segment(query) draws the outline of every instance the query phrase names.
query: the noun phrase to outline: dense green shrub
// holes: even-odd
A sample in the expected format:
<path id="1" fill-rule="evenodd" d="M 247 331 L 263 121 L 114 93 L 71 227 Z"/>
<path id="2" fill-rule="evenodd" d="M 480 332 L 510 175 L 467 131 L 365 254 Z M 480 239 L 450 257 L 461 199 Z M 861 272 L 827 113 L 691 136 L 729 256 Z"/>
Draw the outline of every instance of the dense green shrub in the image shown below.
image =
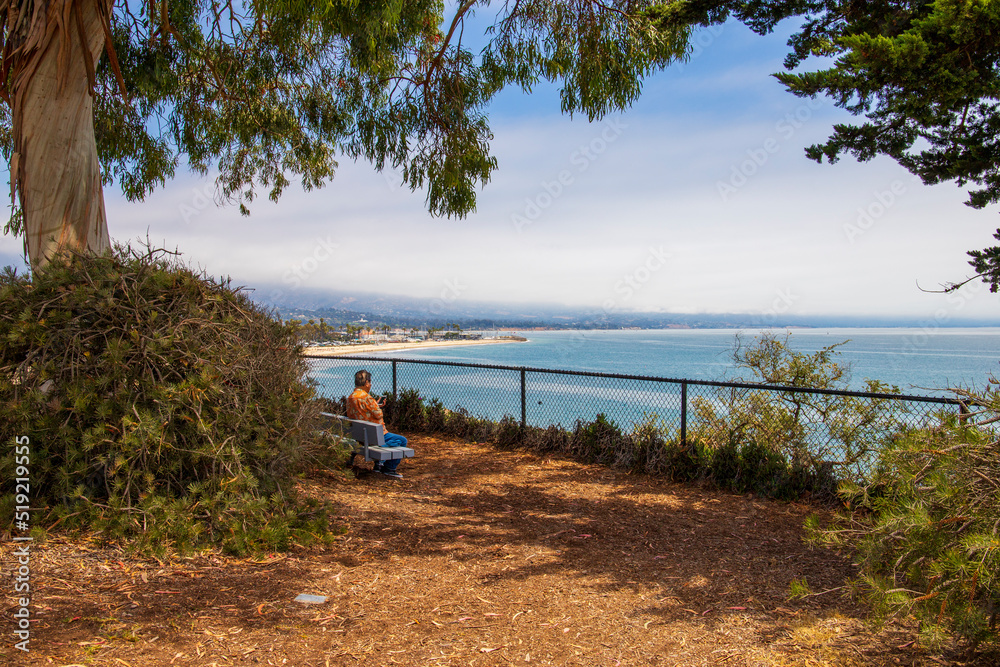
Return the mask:
<path id="1" fill-rule="evenodd" d="M 523 440 L 523 434 L 520 422 L 511 416 L 507 415 L 498 422 L 490 440 L 500 448 L 511 449 L 519 445 Z"/>
<path id="2" fill-rule="evenodd" d="M 699 452 L 708 476 L 716 485 L 739 493 L 752 492 L 769 497 L 781 499 L 795 499 L 808 492 L 818 499 L 832 499 L 834 484 L 820 473 L 788 461 L 783 454 L 753 440 L 741 441 L 734 439 L 717 448 L 707 450 L 703 449 Z"/>
<path id="3" fill-rule="evenodd" d="M 603 413 L 599 413 L 593 422 L 577 421 L 571 443 L 571 452 L 575 458 L 587 462 L 611 465 L 616 459 L 616 452 L 631 447 L 631 443 L 614 422 L 606 417 Z"/>
<path id="4" fill-rule="evenodd" d="M 570 452 L 571 435 L 567 430 L 555 425 L 551 425 L 545 428 L 526 426 L 520 446 L 526 449 L 540 453 L 560 453 L 564 454 Z"/>
<path id="5" fill-rule="evenodd" d="M 438 399 L 433 399 L 427 404 L 425 412 L 426 418 L 425 427 L 430 432 L 440 432 L 445 429 L 448 410 L 444 406 L 442 402 Z"/>
<path id="6" fill-rule="evenodd" d="M 386 424 L 397 430 L 412 432 L 420 432 L 426 430 L 426 410 L 421 397 L 416 389 L 402 389 L 396 397 L 390 392 L 386 392 L 379 397 L 383 402 L 383 418 Z"/>
<path id="7" fill-rule="evenodd" d="M 155 550 L 217 544 L 232 552 L 275 549 L 325 536 L 328 524 L 322 509 L 298 503 L 290 486 L 305 457 L 326 447 L 314 433 L 313 389 L 303 380 L 307 370 L 291 332 L 238 290 L 190 271 L 163 251 L 119 249 L 103 257 L 73 257 L 29 279 L 7 267 L 0 277 L 0 436 L 5 445 L 2 463 L 4 485 L 13 478 L 12 444 L 16 436 L 30 437 L 33 524 L 96 528 L 107 539 L 123 538 L 134 545 Z M 6 487 L 0 512 L 10 518 L 10 496 Z"/>
<path id="8" fill-rule="evenodd" d="M 462 407 L 455 410 L 446 412 L 444 427 L 445 433 L 477 442 L 495 442 L 494 437 L 497 430 L 497 423 L 489 420 L 475 417 Z"/>

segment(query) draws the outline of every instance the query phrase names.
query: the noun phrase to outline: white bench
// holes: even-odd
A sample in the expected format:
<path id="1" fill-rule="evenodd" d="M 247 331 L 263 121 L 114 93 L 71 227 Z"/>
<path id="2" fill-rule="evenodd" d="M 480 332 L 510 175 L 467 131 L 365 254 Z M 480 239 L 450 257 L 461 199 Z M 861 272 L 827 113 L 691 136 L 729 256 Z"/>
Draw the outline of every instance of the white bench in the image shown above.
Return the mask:
<path id="1" fill-rule="evenodd" d="M 361 420 L 352 420 L 342 416 L 328 413 L 321 413 L 322 417 L 338 420 L 342 427 L 357 443 L 355 450 L 351 454 L 348 464 L 352 463 L 355 455 L 360 454 L 364 456 L 365 461 L 375 461 L 379 462 L 396 459 L 410 458 L 415 456 L 414 449 L 407 447 L 394 447 L 386 446 L 384 438 L 385 429 L 383 425 Z"/>

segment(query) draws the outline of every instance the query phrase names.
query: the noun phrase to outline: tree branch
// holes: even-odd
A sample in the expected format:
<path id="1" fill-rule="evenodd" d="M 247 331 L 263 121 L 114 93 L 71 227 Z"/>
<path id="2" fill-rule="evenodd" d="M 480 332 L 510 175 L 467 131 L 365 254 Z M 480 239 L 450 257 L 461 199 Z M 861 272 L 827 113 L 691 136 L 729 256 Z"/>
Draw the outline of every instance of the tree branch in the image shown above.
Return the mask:
<path id="1" fill-rule="evenodd" d="M 957 283 L 951 283 L 943 284 L 941 290 L 931 290 L 923 288 L 919 285 L 919 281 L 915 281 L 919 290 L 926 293 L 934 293 L 943 294 L 953 292 L 959 289 L 970 282 L 981 278 L 987 274 L 984 273 L 980 273 Z"/>

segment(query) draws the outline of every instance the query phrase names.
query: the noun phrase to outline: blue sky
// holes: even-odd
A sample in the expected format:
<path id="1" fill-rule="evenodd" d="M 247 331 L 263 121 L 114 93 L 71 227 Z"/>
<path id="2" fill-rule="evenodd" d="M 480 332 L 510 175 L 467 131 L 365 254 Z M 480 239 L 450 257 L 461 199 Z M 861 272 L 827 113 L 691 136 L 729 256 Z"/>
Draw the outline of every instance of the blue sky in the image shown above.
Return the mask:
<path id="1" fill-rule="evenodd" d="M 847 157 L 836 165 L 818 165 L 804 158 L 803 148 L 827 137 L 833 124 L 850 118 L 827 101 L 792 97 L 770 74 L 781 69 L 787 33 L 761 37 L 734 23 L 699 33 L 691 59 L 647 80 L 642 98 L 629 110 L 594 122 L 560 115 L 557 89 L 542 85 L 529 96 L 506 90 L 490 108 L 498 170 L 479 196 L 477 211 L 463 220 L 430 217 L 424 209 L 424 194 L 400 188 L 397 174 L 375 172 L 370 165 L 343 160 L 336 178 L 323 189 L 306 194 L 293 184 L 276 205 L 260 197 L 250 218 L 213 203 L 214 183 L 185 172 L 141 203 L 128 203 L 114 189 L 106 192 L 110 232 L 118 240 L 145 238 L 181 251 L 189 263 L 248 286 L 270 285 L 290 294 L 298 287 L 398 294 L 431 299 L 547 303 L 624 310 L 801 314 L 904 315 L 946 324 L 950 318 L 998 318 L 998 297 L 977 283 L 952 296 L 920 292 L 969 275 L 965 251 L 986 246 L 1000 223 L 996 209 L 977 211 L 963 205 L 967 193 L 953 184 L 925 187 L 887 158 L 860 164 Z M 0 258 L 18 254 L 20 242 L 1 237 Z"/>

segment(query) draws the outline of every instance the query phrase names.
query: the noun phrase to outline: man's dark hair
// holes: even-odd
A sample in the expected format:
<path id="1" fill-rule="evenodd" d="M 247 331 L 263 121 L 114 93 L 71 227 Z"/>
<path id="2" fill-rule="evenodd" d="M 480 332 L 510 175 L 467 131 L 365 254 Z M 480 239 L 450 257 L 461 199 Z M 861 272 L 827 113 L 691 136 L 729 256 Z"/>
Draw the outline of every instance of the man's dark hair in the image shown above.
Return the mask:
<path id="1" fill-rule="evenodd" d="M 359 370 L 355 375 L 355 387 L 362 387 L 371 381 L 371 374 L 366 370 Z"/>

